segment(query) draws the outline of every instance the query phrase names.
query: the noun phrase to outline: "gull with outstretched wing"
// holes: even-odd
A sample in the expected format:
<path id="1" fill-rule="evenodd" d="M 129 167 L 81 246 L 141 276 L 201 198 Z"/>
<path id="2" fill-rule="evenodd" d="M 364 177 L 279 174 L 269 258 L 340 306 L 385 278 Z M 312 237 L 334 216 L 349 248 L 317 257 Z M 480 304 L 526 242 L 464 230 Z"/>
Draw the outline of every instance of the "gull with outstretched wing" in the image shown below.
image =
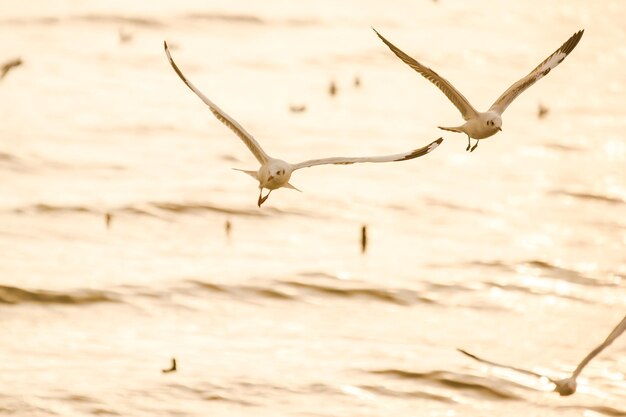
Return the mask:
<path id="1" fill-rule="evenodd" d="M 342 165 L 368 162 L 375 163 L 403 161 L 413 159 L 428 154 L 442 143 L 443 139 L 439 138 L 428 145 L 408 152 L 383 156 L 369 157 L 336 157 L 310 160 L 295 164 L 291 164 L 282 160 L 270 157 L 262 148 L 258 142 L 238 123 L 211 101 L 186 78 L 173 60 L 166 42 L 164 42 L 165 52 L 170 64 L 181 79 L 209 108 L 216 118 L 233 131 L 246 145 L 262 166 L 257 170 L 240 170 L 259 181 L 259 191 L 258 206 L 267 200 L 271 191 L 282 187 L 298 190 L 288 182 L 294 170 L 325 164 L 338 164 Z M 265 197 L 262 193 L 264 188 L 270 190 Z"/>
<path id="2" fill-rule="evenodd" d="M 576 393 L 577 384 L 576 379 L 589 362 L 606 348 L 626 330 L 626 315 L 612 331 L 602 343 L 595 348 L 587 355 L 583 359 L 569 377 L 562 379 L 554 379 L 544 375 L 539 374 L 535 372 L 507 365 L 491 361 L 481 358 L 462 349 L 456 349 L 460 352 L 479 362 L 489 365 L 513 370 L 522 373 L 541 378 L 547 379 L 555 385 L 554 391 L 559 393 L 562 396 L 568 396 Z"/>
<path id="3" fill-rule="evenodd" d="M 439 88 L 457 108 L 466 122 L 462 125 L 453 127 L 439 127 L 440 129 L 467 134 L 468 140 L 467 151 L 473 151 L 478 145 L 478 140 L 487 138 L 502 130 L 502 114 L 515 98 L 561 63 L 565 58 L 575 47 L 582 37 L 584 30 L 580 30 L 573 35 L 558 49 L 541 63 L 527 75 L 510 86 L 492 105 L 487 112 L 478 112 L 469 102 L 451 83 L 431 69 L 421 64 L 390 42 L 374 29 L 375 33 L 389 48 L 396 56 Z M 477 139 L 476 143 L 472 148 L 470 138 Z"/>

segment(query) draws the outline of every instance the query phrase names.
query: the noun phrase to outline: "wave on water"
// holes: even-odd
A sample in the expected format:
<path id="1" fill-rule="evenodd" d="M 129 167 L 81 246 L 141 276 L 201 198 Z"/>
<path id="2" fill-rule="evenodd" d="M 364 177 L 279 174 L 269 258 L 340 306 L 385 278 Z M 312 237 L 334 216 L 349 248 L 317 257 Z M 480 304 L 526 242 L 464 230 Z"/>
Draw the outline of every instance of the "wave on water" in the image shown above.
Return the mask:
<path id="1" fill-rule="evenodd" d="M 380 288 L 361 286 L 336 286 L 313 283 L 306 283 L 298 281 L 278 281 L 278 284 L 286 286 L 292 289 L 300 290 L 305 295 L 317 295 L 330 296 L 349 299 L 349 298 L 370 299 L 376 301 L 401 305 L 426 304 L 439 304 L 436 300 L 432 299 L 413 290 L 405 289 L 396 289 Z"/>
<path id="2" fill-rule="evenodd" d="M 230 22 L 237 23 L 258 24 L 262 24 L 267 23 L 262 19 L 254 15 L 234 14 L 209 13 L 197 12 L 193 13 L 184 14 L 183 19 L 206 21 L 204 20 L 213 21 Z"/>
<path id="3" fill-rule="evenodd" d="M 52 205 L 43 203 L 39 203 L 37 204 L 25 207 L 20 207 L 13 209 L 13 212 L 19 214 L 47 213 L 63 212 L 74 213 L 92 213 L 97 211 L 88 207 L 75 205 L 61 206 Z M 97 212 L 101 214 L 102 212 L 98 210 Z"/>
<path id="4" fill-rule="evenodd" d="M 406 306 L 417 304 L 439 304 L 439 302 L 416 291 L 405 289 L 388 289 L 363 286 L 345 285 L 338 286 L 315 283 L 306 283 L 298 281 L 273 281 L 264 286 L 246 285 L 235 285 L 219 284 L 196 280 L 187 280 L 193 286 L 210 292 L 233 296 L 240 300 L 262 298 L 290 301 L 303 301 L 312 296 L 351 299 L 367 299 L 380 302 Z"/>
<path id="5" fill-rule="evenodd" d="M 569 409 L 582 410 L 584 411 L 589 410 L 601 414 L 608 416 L 617 417 L 626 417 L 626 410 L 619 410 L 615 408 L 607 406 L 592 406 L 576 405 L 571 406 L 561 406 L 556 408 L 561 409 Z"/>
<path id="6" fill-rule="evenodd" d="M 0 23 L 4 25 L 55 25 L 74 22 L 97 23 L 113 24 L 118 25 L 122 24 L 149 27 L 159 27 L 164 26 L 162 22 L 157 19 L 133 16 L 109 14 L 86 14 L 84 15 L 73 15 L 60 17 L 56 16 L 51 16 L 27 18 L 14 18 L 0 19 Z"/>
<path id="7" fill-rule="evenodd" d="M 303 211 L 285 210 L 271 207 L 260 210 L 255 206 L 250 205 L 250 208 L 238 208 L 226 206 L 222 206 L 207 202 L 197 202 L 193 201 L 181 202 L 168 202 L 149 202 L 109 208 L 84 205 L 58 205 L 46 203 L 39 203 L 31 205 L 13 208 L 11 212 L 18 214 L 36 214 L 65 213 L 89 213 L 101 216 L 105 211 L 112 214 L 123 213 L 156 217 L 161 217 L 162 212 L 167 212 L 177 214 L 196 214 L 204 212 L 209 212 L 227 214 L 235 216 L 258 217 L 268 217 L 278 215 L 292 215 L 310 217 L 314 214 Z"/>
<path id="8" fill-rule="evenodd" d="M 119 301 L 115 296 L 108 292 L 93 290 L 80 290 L 69 292 L 60 292 L 44 290 L 30 290 L 16 287 L 0 285 L 0 304 L 21 304 L 28 303 L 51 304 L 80 305 L 107 302 L 117 302 Z"/>
<path id="9" fill-rule="evenodd" d="M 420 399 L 431 400 L 446 403 L 457 403 L 452 397 L 421 391 L 402 391 L 381 386 L 371 385 L 361 385 L 363 386 L 358 386 L 358 388 L 376 395 L 395 398 L 412 399 Z"/>
<path id="10" fill-rule="evenodd" d="M 133 26 L 153 28 L 161 28 L 167 26 L 176 20 L 205 22 L 206 21 L 236 24 L 252 24 L 256 25 L 275 24 L 282 24 L 290 26 L 306 26 L 316 24 L 316 21 L 309 19 L 288 18 L 281 20 L 274 20 L 270 21 L 254 15 L 246 14 L 230 14 L 218 12 L 192 12 L 166 19 L 162 18 L 139 16 L 133 16 L 117 14 L 84 14 L 64 16 L 49 16 L 26 18 L 10 18 L 0 19 L 0 24 L 17 26 L 40 25 L 50 26 L 71 23 L 88 23 L 111 24 L 117 26 Z"/>
<path id="11" fill-rule="evenodd" d="M 552 192 L 554 194 L 567 196 L 583 200 L 594 201 L 611 204 L 625 204 L 626 202 L 624 199 L 617 197 L 610 196 L 602 194 L 581 192 L 565 191 L 561 190 L 557 190 Z"/>
<path id="12" fill-rule="evenodd" d="M 559 280 L 580 285 L 594 287 L 618 287 L 623 286 L 620 279 L 615 279 L 615 274 L 606 273 L 606 277 L 592 277 L 578 270 L 559 265 L 555 262 L 537 259 L 531 259 L 512 262 L 498 261 L 479 261 L 469 262 L 463 265 L 462 268 L 473 267 L 486 268 L 498 270 L 513 275 L 517 275 L 522 274 L 529 269 L 536 269 L 542 278 Z M 481 282 L 490 286 L 494 282 Z M 501 285 L 497 283 L 494 285 Z"/>
<path id="13" fill-rule="evenodd" d="M 366 371 L 371 374 L 404 379 L 417 380 L 421 380 L 455 389 L 468 391 L 476 393 L 483 397 L 487 397 L 500 400 L 523 400 L 521 397 L 506 389 L 502 386 L 507 385 L 529 388 L 510 381 L 500 380 L 494 380 L 465 374 L 461 374 L 445 371 L 416 372 L 397 369 L 386 369 L 380 370 Z"/>

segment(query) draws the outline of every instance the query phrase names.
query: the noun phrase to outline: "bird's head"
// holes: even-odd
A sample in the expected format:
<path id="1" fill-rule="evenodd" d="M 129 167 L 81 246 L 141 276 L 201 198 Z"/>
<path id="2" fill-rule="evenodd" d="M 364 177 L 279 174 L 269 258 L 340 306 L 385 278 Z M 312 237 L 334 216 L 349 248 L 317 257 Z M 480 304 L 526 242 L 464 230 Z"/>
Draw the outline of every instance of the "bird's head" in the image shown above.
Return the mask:
<path id="1" fill-rule="evenodd" d="M 278 160 L 273 160 L 262 168 L 259 180 L 264 188 L 275 189 L 280 187 L 289 181 L 292 170 L 291 166 L 286 162 Z"/>
<path id="2" fill-rule="evenodd" d="M 285 167 L 275 167 L 271 169 L 270 168 L 269 175 L 267 181 L 270 182 L 282 183 L 287 174 L 287 171 Z"/>
<path id="3" fill-rule="evenodd" d="M 564 396 L 568 396 L 574 394 L 576 391 L 577 386 L 576 379 L 572 377 L 559 380 L 555 380 L 551 381 L 556 385 L 554 391 L 559 393 L 559 395 Z"/>
<path id="4" fill-rule="evenodd" d="M 493 129 L 500 131 L 502 131 L 502 120 L 500 116 L 496 115 L 494 115 L 486 120 L 486 122 L 487 126 Z"/>

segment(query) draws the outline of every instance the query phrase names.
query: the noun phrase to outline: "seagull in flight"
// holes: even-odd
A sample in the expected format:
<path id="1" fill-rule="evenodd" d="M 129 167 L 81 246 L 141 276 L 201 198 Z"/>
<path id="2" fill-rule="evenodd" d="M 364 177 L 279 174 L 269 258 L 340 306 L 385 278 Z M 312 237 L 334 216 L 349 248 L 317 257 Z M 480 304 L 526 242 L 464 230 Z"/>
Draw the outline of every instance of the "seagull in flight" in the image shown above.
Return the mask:
<path id="1" fill-rule="evenodd" d="M 451 83 L 431 69 L 421 64 L 394 45 L 385 38 L 377 31 L 373 29 L 378 36 L 391 50 L 396 56 L 438 87 L 448 98 L 460 112 L 465 121 L 462 125 L 454 127 L 439 127 L 440 129 L 467 134 L 468 140 L 466 151 L 474 151 L 478 145 L 478 140 L 487 138 L 502 130 L 502 114 L 515 98 L 561 63 L 565 58 L 576 46 L 582 37 L 584 30 L 580 30 L 573 35 L 558 49 L 541 63 L 527 75 L 513 84 L 494 102 L 487 112 L 478 112 L 469 102 Z M 470 137 L 477 140 L 475 145 L 471 146 Z"/>
<path id="2" fill-rule="evenodd" d="M 259 208 L 266 201 L 272 191 L 281 187 L 299 190 L 288 182 L 294 170 L 325 164 L 336 164 L 343 165 L 347 164 L 371 162 L 373 163 L 403 161 L 413 159 L 428 154 L 441 144 L 443 139 L 439 138 L 428 145 L 408 152 L 390 155 L 371 157 L 335 157 L 310 160 L 295 164 L 291 164 L 282 160 L 270 157 L 261 147 L 257 141 L 237 122 L 210 100 L 201 92 L 186 78 L 173 60 L 166 42 L 164 42 L 164 49 L 170 64 L 181 79 L 209 108 L 216 118 L 233 131 L 244 143 L 262 166 L 257 170 L 247 170 L 235 169 L 245 173 L 258 180 L 260 191 L 258 201 Z M 262 195 L 264 188 L 270 190 L 266 196 Z"/>
<path id="3" fill-rule="evenodd" d="M 481 358 L 462 349 L 456 349 L 460 352 L 468 356 L 477 361 L 493 366 L 510 369 L 518 372 L 537 377 L 541 379 L 545 378 L 555 385 L 554 391 L 559 393 L 562 396 L 568 396 L 576 393 L 577 384 L 576 379 L 589 362 L 606 348 L 626 330 L 626 315 L 617 326 L 612 331 L 605 340 L 605 341 L 591 351 L 579 364 L 570 376 L 566 378 L 557 380 L 534 372 L 494 362 Z"/>

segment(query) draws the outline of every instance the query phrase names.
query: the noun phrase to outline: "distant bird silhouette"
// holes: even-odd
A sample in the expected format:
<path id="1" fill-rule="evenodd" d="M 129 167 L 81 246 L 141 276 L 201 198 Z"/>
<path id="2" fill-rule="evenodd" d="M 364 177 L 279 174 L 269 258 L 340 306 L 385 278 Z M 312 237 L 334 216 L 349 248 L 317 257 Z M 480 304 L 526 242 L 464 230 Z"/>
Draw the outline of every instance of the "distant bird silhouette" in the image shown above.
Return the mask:
<path id="1" fill-rule="evenodd" d="M 105 215 L 105 220 L 106 228 L 109 229 L 110 229 L 113 216 L 110 212 L 106 212 Z"/>
<path id="2" fill-rule="evenodd" d="M 557 380 L 534 372 L 523 369 L 501 364 L 480 358 L 462 349 L 456 349 L 460 352 L 468 356 L 477 361 L 493 366 L 510 369 L 522 373 L 541 378 L 546 378 L 555 385 L 554 391 L 559 393 L 562 396 L 569 396 L 576 392 L 577 385 L 576 380 L 586 365 L 596 356 L 606 348 L 626 330 L 626 315 L 615 328 L 611 332 L 603 342 L 586 355 L 569 377 Z"/>
<path id="3" fill-rule="evenodd" d="M 542 119 L 543 118 L 549 113 L 549 108 L 546 106 L 540 103 L 538 107 L 538 118 Z"/>
<path id="4" fill-rule="evenodd" d="M 289 110 L 294 113 L 299 113 L 303 112 L 307 110 L 307 106 L 303 104 L 301 105 L 296 105 L 292 104 L 291 106 L 290 104 Z"/>
<path id="5" fill-rule="evenodd" d="M 171 367 L 168 369 L 162 369 L 162 373 L 171 373 L 176 371 L 177 369 L 177 363 L 175 358 L 172 358 L 171 361 Z"/>
<path id="6" fill-rule="evenodd" d="M 337 87 L 334 81 L 331 81 L 330 85 L 329 86 L 329 90 L 328 88 L 329 95 L 334 96 L 337 94 Z"/>
<path id="7" fill-rule="evenodd" d="M 118 37 L 120 44 L 132 42 L 133 38 L 133 34 L 132 33 L 127 31 L 123 28 L 119 28 L 118 33 Z"/>
<path id="8" fill-rule="evenodd" d="M 358 75 L 354 77 L 354 83 L 353 81 L 354 87 L 360 87 L 361 83 L 360 77 Z"/>
<path id="9" fill-rule="evenodd" d="M 361 252 L 364 253 L 366 252 L 367 248 L 368 239 L 367 236 L 367 227 L 366 225 L 362 225 L 361 230 Z"/>
<path id="10" fill-rule="evenodd" d="M 231 222 L 228 219 L 225 223 L 225 230 L 227 237 L 230 237 L 232 226 Z"/>
<path id="11" fill-rule="evenodd" d="M 0 80 L 3 79 L 10 70 L 23 64 L 23 62 L 20 57 L 15 59 L 11 60 L 4 63 L 0 69 Z"/>

